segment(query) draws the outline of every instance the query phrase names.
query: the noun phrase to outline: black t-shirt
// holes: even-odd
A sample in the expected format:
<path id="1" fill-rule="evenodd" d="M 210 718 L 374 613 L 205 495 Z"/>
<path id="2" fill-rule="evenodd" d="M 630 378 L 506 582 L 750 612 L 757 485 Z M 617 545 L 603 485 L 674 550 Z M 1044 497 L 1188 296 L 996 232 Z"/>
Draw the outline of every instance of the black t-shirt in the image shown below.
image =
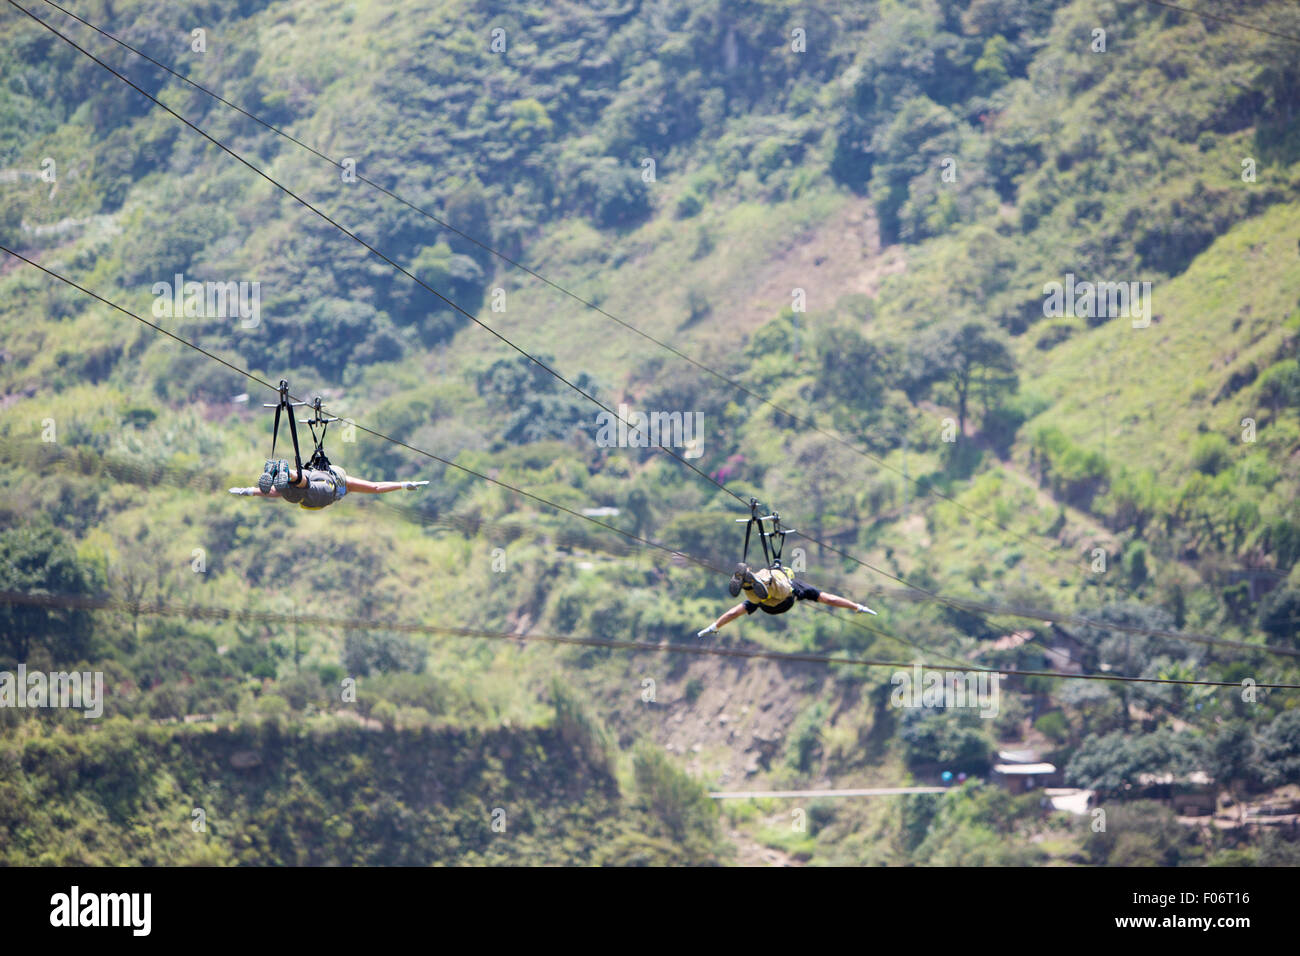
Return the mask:
<path id="1" fill-rule="evenodd" d="M 781 614 L 793 607 L 796 601 L 805 600 L 817 601 L 820 596 L 820 591 L 798 580 L 792 578 L 792 595 L 777 605 L 769 606 L 748 601 L 744 603 L 746 613 L 751 614 L 760 609 L 769 614 Z"/>

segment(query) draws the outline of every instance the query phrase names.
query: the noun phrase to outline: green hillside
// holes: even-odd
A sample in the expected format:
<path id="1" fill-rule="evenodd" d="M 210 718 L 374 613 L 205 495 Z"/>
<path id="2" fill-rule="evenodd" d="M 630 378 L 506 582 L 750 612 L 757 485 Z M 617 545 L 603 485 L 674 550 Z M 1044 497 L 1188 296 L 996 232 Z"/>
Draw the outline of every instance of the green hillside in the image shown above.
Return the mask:
<path id="1" fill-rule="evenodd" d="M 396 269 L 27 16 L 0 15 L 0 244 L 233 365 L 364 427 L 330 426 L 328 454 L 354 478 L 429 480 L 420 492 L 352 496 L 321 513 L 225 493 L 254 483 L 270 449 L 272 391 L 8 254 L 0 270 L 0 591 L 110 599 L 110 611 L 0 602 L 0 669 L 103 671 L 105 716 L 0 707 L 0 860 L 9 864 L 997 864 L 1296 863 L 1300 848 L 1271 829 L 1187 821 L 1143 791 L 1143 775 L 1206 773 L 1223 812 L 1300 797 L 1300 697 L 1296 692 L 1025 676 L 1005 680 L 999 714 L 892 706 L 895 669 L 529 641 L 552 636 L 893 661 L 1210 682 L 1300 683 L 1300 138 L 1295 121 L 1300 13 L 1286 0 L 1218 4 L 1217 14 L 1258 29 L 1119 0 L 626 3 L 326 2 L 85 3 L 75 13 L 329 158 L 317 156 L 35 0 L 31 11 L 395 263 Z M 780 510 L 800 577 L 881 611 L 870 620 L 822 607 L 746 618 L 703 640 L 695 634 L 724 610 L 749 496 Z M 700 414 L 700 445 L 671 454 L 598 442 L 599 407 L 510 347 L 509 341 L 609 408 Z M 1110 833 L 997 785 L 998 751 L 1032 749 L 1109 811 Z M 1069 281 L 1150 285 L 1149 323 L 1120 314 L 1047 315 L 1048 288 Z M 959 781 L 947 793 L 848 800 L 707 800 L 706 791 L 888 787 Z M 175 280 L 258 285 L 255 311 L 170 312 Z"/>

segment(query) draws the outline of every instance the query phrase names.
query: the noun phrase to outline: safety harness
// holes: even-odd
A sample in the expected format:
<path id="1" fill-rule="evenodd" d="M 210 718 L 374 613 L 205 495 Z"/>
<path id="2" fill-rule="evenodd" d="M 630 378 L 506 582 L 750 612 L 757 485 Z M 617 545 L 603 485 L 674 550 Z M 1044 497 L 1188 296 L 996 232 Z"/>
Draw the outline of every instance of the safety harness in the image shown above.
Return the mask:
<path id="1" fill-rule="evenodd" d="M 279 385 L 279 401 L 276 405 L 267 404 L 263 407 L 275 407 L 272 451 L 271 456 L 274 461 L 282 411 L 286 414 L 291 438 L 293 443 L 296 469 L 299 476 L 307 475 L 310 484 L 310 473 L 317 472 L 326 476 L 331 484 L 332 500 L 338 497 L 339 474 L 328 459 L 323 447 L 328 425 L 340 419 L 324 416 L 321 397 L 317 396 L 312 404 L 313 416 L 300 422 L 309 428 L 314 444 L 314 452 L 305 467 L 302 462 L 294 409 L 308 403 L 292 401 L 288 393 L 288 382 L 282 379 Z M 320 510 L 326 504 L 308 504 L 306 498 L 298 503 L 307 510 Z"/>
<path id="2" fill-rule="evenodd" d="M 752 531 L 757 527 L 759 540 L 763 550 L 766 570 L 769 572 L 764 583 L 768 592 L 766 598 L 758 599 L 749 586 L 744 588 L 747 598 L 757 605 L 776 606 L 793 595 L 793 575 L 780 564 L 785 535 L 798 529 L 782 529 L 778 512 L 762 516 L 760 503 L 754 498 L 750 498 L 750 517 L 735 520 L 746 523 L 746 528 L 742 563 L 747 565 Z"/>
<path id="3" fill-rule="evenodd" d="M 291 401 L 288 392 L 289 387 L 286 380 L 281 380 L 279 384 L 279 399 L 276 405 L 266 404 L 262 407 L 275 407 L 273 438 L 271 459 L 275 461 L 275 452 L 282 411 L 286 411 L 295 455 L 295 463 L 298 473 L 302 473 L 302 466 L 295 418 L 293 408 L 307 403 Z"/>
<path id="4" fill-rule="evenodd" d="M 314 414 L 312 418 L 303 421 L 310 429 L 315 445 L 313 455 L 307 466 L 308 470 L 317 470 L 329 472 L 331 464 L 324 451 L 323 446 L 328 424 L 339 420 L 337 417 L 325 417 L 322 410 L 322 400 L 319 396 L 314 399 L 313 408 Z M 316 433 L 319 425 L 320 431 Z"/>

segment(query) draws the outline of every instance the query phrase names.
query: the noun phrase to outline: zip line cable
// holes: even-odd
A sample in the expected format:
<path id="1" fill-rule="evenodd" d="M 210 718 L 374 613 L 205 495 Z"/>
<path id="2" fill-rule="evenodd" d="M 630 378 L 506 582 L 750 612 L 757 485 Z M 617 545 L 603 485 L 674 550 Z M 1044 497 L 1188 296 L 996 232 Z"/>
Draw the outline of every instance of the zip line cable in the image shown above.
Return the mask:
<path id="1" fill-rule="evenodd" d="M 358 180 L 573 300 L 607 318 L 770 408 L 920 487 L 921 482 L 879 457 L 785 408 L 747 386 L 611 313 L 596 303 L 569 289 L 464 231 L 386 187 L 353 170 Z M 342 169 L 342 163 L 175 70 L 114 35 L 50 0 L 42 1 L 206 95 L 336 167 Z M 1052 556 L 1055 551 L 975 510 L 930 486 L 925 493 L 948 501 L 967 513 L 993 525 L 1002 531 Z"/>
<path id="2" fill-rule="evenodd" d="M 1262 27 L 1235 20 L 1198 10 L 1180 6 L 1160 0 L 1144 0 L 1149 4 L 1191 15 L 1203 19 L 1237 27 L 1281 39 L 1300 44 L 1300 36 L 1281 33 Z"/>
<path id="3" fill-rule="evenodd" d="M 372 254 L 419 285 L 448 306 L 491 334 L 500 341 L 612 416 L 636 434 L 642 430 L 633 426 L 620 415 L 584 389 L 479 319 L 467 310 L 426 283 L 390 257 L 223 143 L 67 36 L 13 0 L 8 3 L 48 30 L 197 133 L 367 250 Z M 745 499 L 668 447 L 661 445 L 650 446 L 679 461 L 704 479 L 743 504 Z"/>
<path id="4" fill-rule="evenodd" d="M 589 393 L 533 356 L 446 296 L 431 287 L 392 259 L 208 133 L 52 26 L 13 0 L 6 1 L 80 52 L 229 155 L 379 258 L 516 351 L 630 428 L 622 417 Z M 929 595 L 940 602 L 944 598 L 832 546 L 805 535 L 809 539 L 870 570 Z M 691 470 L 739 502 L 746 500 L 666 446 L 652 446 L 684 464 Z M 400 440 L 374 432 L 357 423 L 358 429 L 389 440 L 412 451 L 421 451 Z"/>
<path id="5" fill-rule="evenodd" d="M 909 481 L 919 488 L 921 483 L 920 479 L 910 477 L 906 472 L 891 465 L 883 459 L 860 448 L 836 434 L 823 429 L 811 420 L 804 419 L 749 388 L 742 383 L 718 371 L 681 351 L 675 347 L 645 332 L 606 310 L 597 304 L 553 281 L 525 264 L 518 261 L 477 238 L 465 232 L 395 192 L 357 172 L 357 179 L 392 199 L 452 232 L 573 300 L 611 320 L 713 376 L 719 380 L 770 407 L 794 421 L 811 429 Z M 322 151 L 308 144 L 276 126 L 262 119 L 250 111 L 234 103 L 172 68 L 108 31 L 81 17 L 52 0 L 42 0 L 48 5 L 174 77 L 269 130 L 338 168 L 343 168 L 342 164 Z M 962 503 L 954 497 L 929 486 L 925 490 L 926 495 L 932 495 L 952 504 L 962 511 L 996 527 L 1001 531 L 1035 548 L 1054 560 L 1062 557 L 1059 547 L 1050 548 L 1025 535 L 1011 529 L 996 520 Z M 917 587 L 900 578 L 883 571 L 823 542 L 815 542 L 875 572 L 886 576 L 910 588 Z M 724 490 L 724 486 L 693 466 L 683 458 L 668 452 Z M 1185 12 L 1200 15 L 1196 11 L 1161 3 L 1160 5 Z M 429 289 L 464 314 L 468 313 L 440 295 L 435 290 Z M 1127 596 L 1134 597 L 1133 592 L 1119 583 L 1119 588 Z M 1222 20 L 1247 29 L 1256 29 L 1248 25 L 1232 21 Z M 532 356 L 515 348 L 531 360 L 536 361 Z M 576 389 L 586 397 L 595 400 L 580 389 Z M 557 375 L 561 380 L 573 387 L 572 383 Z M 605 406 L 601 405 L 604 410 L 612 414 L 612 410 Z M 173 112 L 179 118 L 188 123 L 184 118 Z M 542 363 L 536 362 L 540 367 L 546 368 Z M 1203 643 L 1214 639 L 1201 639 Z M 189 124 L 201 133 L 197 126 Z M 155 99 L 157 105 L 164 105 Z M 1027 615 L 1034 618 L 1039 615 Z M 974 609 L 968 605 L 967 610 Z M 1149 0 L 1156 3 L 1160 0 Z"/>
<path id="6" fill-rule="evenodd" d="M 103 597 L 0 591 L 0 604 L 87 610 L 104 610 L 146 615 L 222 621 L 233 620 L 267 624 L 306 625 L 362 630 L 381 630 L 522 642 L 536 642 L 601 647 L 648 652 L 683 653 L 692 655 L 766 659 L 785 662 L 909 669 L 915 667 L 942 670 L 922 662 L 908 662 L 807 653 L 656 642 L 646 642 L 544 634 L 522 634 L 478 629 L 327 615 L 227 609 L 213 606 L 148 604 Z M 1240 682 L 1083 673 L 1077 674 L 1043 670 L 966 667 L 969 672 L 1016 676 L 1189 686 L 1242 687 Z M 1300 690 L 1300 684 L 1256 682 L 1254 688 L 1276 690 Z"/>
<path id="7" fill-rule="evenodd" d="M 177 112 L 140 87 L 58 30 L 12 0 L 7 0 L 10 4 L 64 41 L 170 114 L 264 179 L 313 212 L 328 223 L 400 272 L 407 276 L 448 305 L 471 320 L 516 351 L 614 417 L 631 429 L 632 426 L 610 408 L 581 388 L 484 323 L 453 301 L 422 281 L 393 260 L 282 184 Z M 804 538 L 826 548 L 850 561 L 923 594 L 931 599 L 968 612 L 981 613 L 969 604 L 962 606 L 950 599 L 930 590 L 911 583 L 900 577 L 875 566 L 854 556 L 843 550 L 807 535 L 803 534 Z M 547 505 L 580 517 L 652 545 L 671 554 L 681 553 L 630 534 L 605 523 L 577 513 L 518 489 L 513 488 L 486 476 L 471 472 L 477 476 L 501 485 Z M 743 503 L 744 499 L 673 451 L 663 446 L 653 446 L 681 462 L 716 487 Z M 454 464 L 437 456 L 417 448 L 401 440 L 382 434 L 357 423 L 351 422 L 359 429 L 375 436 L 392 442 L 407 449 L 445 464 Z M 1031 617 L 1038 618 L 1037 614 L 1027 615 L 997 610 L 987 613 L 1008 613 L 1014 616 Z M 151 326 L 173 338 L 180 338 L 156 325 L 145 322 Z M 725 572 L 684 555 L 693 561 L 720 573 Z M 268 383 L 244 372 L 267 387 L 271 387 Z M 223 360 L 215 359 L 229 368 L 236 368 Z M 192 346 L 210 357 L 217 358 L 196 346 Z M 467 471 L 471 471 L 457 465 L 452 466 Z M 31 260 L 17 256 L 34 265 Z M 133 317 L 140 319 L 132 313 L 126 312 Z M 96 296 L 101 301 L 108 301 Z M 42 271 L 50 272 L 42 267 Z"/>
<path id="8" fill-rule="evenodd" d="M 479 320 L 470 312 L 441 293 L 404 268 L 375 247 L 337 221 L 333 219 L 304 199 L 268 173 L 258 168 L 218 139 L 174 110 L 140 86 L 136 85 L 130 78 L 114 69 L 85 48 L 80 46 L 70 37 L 32 13 L 14 0 L 8 0 L 9 6 L 20 10 L 41 26 L 50 31 L 72 47 L 112 74 L 152 103 L 157 105 L 176 118 L 209 142 L 238 161 L 249 169 L 294 200 L 320 217 L 353 241 L 364 247 L 375 256 L 406 276 L 443 302 L 466 317 L 481 328 L 485 329 L 521 355 L 558 379 L 599 408 L 607 412 L 622 423 L 630 428 L 629 424 L 616 412 L 582 388 L 550 368 L 547 364 L 542 362 L 492 328 Z M 654 445 L 655 449 L 676 459 L 698 475 L 739 502 L 745 503 L 745 499 L 713 477 L 702 471 L 680 455 L 663 445 Z M 809 537 L 809 541 L 814 541 L 818 544 L 834 550 L 862 566 L 867 568 L 908 587 L 917 587 L 901 578 L 868 563 L 830 545 L 824 545 L 824 542 Z M 412 451 L 420 450 L 395 438 L 371 431 L 362 425 L 356 423 L 356 427 L 377 437 L 381 437 Z M 934 593 L 918 587 L 919 591 L 926 592 L 939 601 L 944 600 Z"/>
<path id="9" fill-rule="evenodd" d="M 656 548 L 675 558 L 679 557 L 718 574 L 729 576 L 728 572 L 681 550 L 674 549 L 576 511 L 527 491 L 441 457 L 349 419 L 341 419 L 368 434 L 403 447 L 417 454 L 431 459 L 530 499 L 550 508 L 581 519 L 621 535 L 644 546 Z M 0 244 L 0 250 L 81 291 L 116 310 L 219 362 L 229 369 L 278 393 L 278 386 L 274 386 L 250 372 L 223 360 L 189 341 L 164 329 L 121 306 L 89 290 L 72 280 Z M 927 653 L 949 656 L 922 646 L 908 638 L 869 625 L 857 623 L 856 626 L 892 640 L 900 642 Z M 289 395 L 291 400 L 298 401 L 297 396 Z"/>
<path id="10" fill-rule="evenodd" d="M 680 557 L 715 573 L 729 575 L 726 571 L 685 552 L 671 548 L 571 509 L 509 484 L 431 453 L 349 419 L 343 419 L 358 429 L 375 437 L 398 445 L 411 451 L 535 501 L 545 506 L 582 519 L 603 528 L 613 531 L 645 546 L 653 547 L 675 557 Z M 278 393 L 278 388 L 257 376 L 216 356 L 212 353 L 111 301 L 7 247 L 0 245 L 0 250 L 79 290 L 116 310 L 121 312 L 218 362 L 229 369 Z M 902 642 L 928 653 L 935 653 L 906 638 L 863 624 L 859 626 L 885 637 Z M 290 395 L 291 400 L 298 401 L 297 397 Z"/>
<path id="11" fill-rule="evenodd" d="M 525 490 L 446 459 L 348 419 L 342 420 L 369 434 L 408 449 L 420 455 L 528 498 L 541 504 L 589 522 L 670 554 L 684 558 L 718 573 L 728 573 L 688 554 L 668 547 L 536 495 Z M 49 269 L 4 245 L 0 245 L 0 250 L 81 291 L 116 310 L 219 362 L 229 369 L 278 393 L 278 388 L 254 374 L 225 361 L 187 340 L 89 290 L 72 280 Z M 297 397 L 290 395 L 291 400 L 298 401 Z"/>
<path id="12" fill-rule="evenodd" d="M 59 465 L 80 474 L 103 473 L 117 481 L 126 481 L 148 488 L 165 482 L 180 488 L 213 492 L 221 489 L 222 481 L 207 471 L 155 465 L 144 466 L 126 458 L 117 458 L 77 451 L 70 452 L 43 442 L 27 446 L 11 443 L 0 448 L 0 461 L 45 470 Z M 1185 641 L 1233 650 L 1300 658 L 1300 650 L 1278 645 L 1251 643 L 1119 622 L 1105 622 L 1075 614 L 1018 606 L 992 605 L 953 597 L 947 600 L 971 612 L 1042 620 L 1055 624 L 1069 624 L 1148 636 L 1178 642 Z M 414 507 L 393 504 L 380 498 L 372 503 L 409 522 L 431 529 L 453 531 L 469 538 L 480 531 L 515 537 L 530 532 L 521 525 L 453 513 L 433 514 Z M 565 528 L 551 529 L 558 547 L 589 548 L 623 558 L 647 546 L 635 540 L 627 544 L 566 537 Z M 892 599 L 922 602 L 929 600 L 908 590 L 872 588 L 871 592 Z M 872 630 L 932 654 L 944 655 L 893 633 Z M 838 621 L 859 626 L 857 619 L 836 616 Z M 833 614 L 832 610 L 818 603 L 817 609 Z M 690 560 L 683 552 L 673 550 L 672 554 Z M 531 532 L 541 534 L 535 527 Z"/>
<path id="13" fill-rule="evenodd" d="M 1115 624 L 1043 610 L 1019 608 L 1011 609 L 951 598 L 902 582 L 913 591 L 926 595 L 920 599 L 911 595 L 910 600 L 933 600 L 969 612 L 1063 622 L 1179 640 L 1191 640 L 1215 646 L 1300 657 L 1300 652 L 1273 645 L 1256 645 L 1133 625 Z M 547 507 L 616 533 L 644 547 L 651 547 L 719 574 L 728 576 L 728 572 L 692 555 L 635 534 L 439 456 L 349 419 L 342 420 L 375 437 L 401 446 L 415 453 L 525 497 Z M 92 291 L 69 278 L 1 244 L 0 250 L 32 266 L 49 276 L 62 282 L 221 364 L 228 369 L 278 393 L 278 388 L 255 374 L 233 364 Z M 930 653 L 955 658 L 920 645 L 910 639 L 849 618 L 848 624 Z M 907 591 L 894 596 L 907 596 Z"/>

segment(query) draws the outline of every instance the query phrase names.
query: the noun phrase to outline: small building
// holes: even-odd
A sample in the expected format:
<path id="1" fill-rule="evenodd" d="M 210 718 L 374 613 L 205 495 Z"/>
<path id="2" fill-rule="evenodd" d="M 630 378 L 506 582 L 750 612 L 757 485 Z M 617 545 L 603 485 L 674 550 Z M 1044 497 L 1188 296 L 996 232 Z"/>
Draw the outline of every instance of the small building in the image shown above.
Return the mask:
<path id="1" fill-rule="evenodd" d="M 1037 788 L 1050 787 L 1059 787 L 1061 783 L 1060 774 L 1054 764 L 1042 761 L 1040 756 L 1036 751 L 1025 749 L 1021 750 L 1003 750 L 998 752 L 998 763 L 993 766 L 994 780 L 1000 783 L 1014 794 L 1021 794 Z"/>
<path id="2" fill-rule="evenodd" d="M 1038 763 L 1000 763 L 995 765 L 993 769 L 996 780 L 1004 785 L 1012 794 L 1021 794 L 1039 787 L 1046 787 L 1057 783 L 1057 768 L 1052 763 L 1040 762 Z"/>
<path id="3" fill-rule="evenodd" d="M 1177 814 L 1185 816 L 1197 816 L 1213 814 L 1216 807 L 1217 791 L 1210 776 L 1203 771 L 1195 771 L 1184 775 L 1143 773 L 1136 776 L 1136 784 L 1129 793 L 1131 798 L 1155 800 L 1169 804 Z"/>

